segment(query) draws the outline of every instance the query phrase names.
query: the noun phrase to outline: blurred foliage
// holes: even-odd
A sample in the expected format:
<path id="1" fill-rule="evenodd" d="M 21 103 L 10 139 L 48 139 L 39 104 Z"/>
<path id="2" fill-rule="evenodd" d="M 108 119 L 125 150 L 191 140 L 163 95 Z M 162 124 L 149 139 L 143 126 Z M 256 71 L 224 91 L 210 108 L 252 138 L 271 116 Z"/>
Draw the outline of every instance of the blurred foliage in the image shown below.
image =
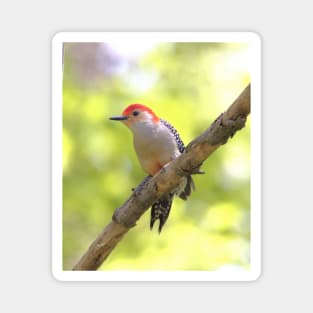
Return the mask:
<path id="1" fill-rule="evenodd" d="M 149 47 L 141 43 L 117 47 L 113 45 L 96 43 L 88 44 L 65 44 L 63 90 L 63 265 L 65 270 L 71 269 L 106 224 L 110 221 L 114 210 L 130 196 L 132 188 L 138 185 L 145 175 L 139 165 L 132 144 L 132 134 L 123 124 L 108 120 L 110 116 L 118 115 L 130 103 L 142 103 L 148 105 L 160 116 L 170 121 L 180 133 L 185 145 L 207 128 L 220 113 L 224 111 L 249 83 L 249 46 L 243 43 L 165 43 Z M 137 226 L 128 233 L 102 266 L 102 270 L 215 270 L 229 268 L 240 270 L 249 268 L 250 254 L 250 120 L 246 127 L 235 135 L 230 141 L 215 152 L 202 166 L 206 174 L 195 176 L 196 190 L 186 202 L 175 198 L 170 216 L 161 234 L 149 230 L 149 211 L 138 221 Z"/>

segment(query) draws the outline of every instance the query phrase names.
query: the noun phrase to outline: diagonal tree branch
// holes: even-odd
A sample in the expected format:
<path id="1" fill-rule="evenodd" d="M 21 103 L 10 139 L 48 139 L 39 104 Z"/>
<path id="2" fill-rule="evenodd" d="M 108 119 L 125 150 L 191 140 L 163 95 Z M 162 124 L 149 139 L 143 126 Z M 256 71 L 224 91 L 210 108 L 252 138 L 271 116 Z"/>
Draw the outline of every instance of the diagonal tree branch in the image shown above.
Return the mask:
<path id="1" fill-rule="evenodd" d="M 103 230 L 91 245 L 87 251 L 73 268 L 73 270 L 97 270 L 130 228 L 135 226 L 136 222 L 151 205 L 163 194 L 171 190 L 178 185 L 182 176 L 186 176 L 194 173 L 209 156 L 220 146 L 224 144 L 239 130 L 245 126 L 246 119 L 250 112 L 250 83 L 229 108 L 216 119 L 209 128 L 191 142 L 186 148 L 185 152 L 162 169 L 154 177 L 146 177 L 122 206 L 116 209 L 113 215 L 112 220 Z"/>

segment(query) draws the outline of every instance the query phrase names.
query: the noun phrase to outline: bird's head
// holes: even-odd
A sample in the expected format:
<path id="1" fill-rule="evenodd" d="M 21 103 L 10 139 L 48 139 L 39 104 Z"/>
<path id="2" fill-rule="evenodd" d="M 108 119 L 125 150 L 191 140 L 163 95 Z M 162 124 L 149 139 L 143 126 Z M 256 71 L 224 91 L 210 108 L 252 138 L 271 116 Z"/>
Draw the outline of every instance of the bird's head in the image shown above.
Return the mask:
<path id="1" fill-rule="evenodd" d="M 156 123 L 160 120 L 158 116 L 148 107 L 144 105 L 140 104 L 132 104 L 125 108 L 121 116 L 110 117 L 110 120 L 120 121 L 122 122 L 131 129 L 136 125 L 144 123 Z"/>

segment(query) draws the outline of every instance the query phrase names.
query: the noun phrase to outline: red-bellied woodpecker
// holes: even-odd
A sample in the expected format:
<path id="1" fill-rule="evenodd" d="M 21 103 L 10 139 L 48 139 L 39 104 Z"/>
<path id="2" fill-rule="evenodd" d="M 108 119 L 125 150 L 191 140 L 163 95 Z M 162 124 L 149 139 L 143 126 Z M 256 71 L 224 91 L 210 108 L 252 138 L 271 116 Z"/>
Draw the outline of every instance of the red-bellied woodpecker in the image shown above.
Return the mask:
<path id="1" fill-rule="evenodd" d="M 183 152 L 185 148 L 184 144 L 175 128 L 171 124 L 164 120 L 159 118 L 150 108 L 141 104 L 131 104 L 123 111 L 121 116 L 111 117 L 110 120 L 122 121 L 125 125 L 129 127 L 133 134 L 134 147 L 140 163 L 144 171 L 153 177 L 162 167 L 177 157 Z M 173 199 L 174 194 L 176 194 L 185 201 L 195 187 L 191 176 L 182 177 L 182 181 L 177 188 L 169 193 L 164 195 L 152 205 L 151 212 L 150 228 L 152 229 L 155 221 L 159 219 L 159 226 L 158 231 L 160 233 L 169 215 Z"/>

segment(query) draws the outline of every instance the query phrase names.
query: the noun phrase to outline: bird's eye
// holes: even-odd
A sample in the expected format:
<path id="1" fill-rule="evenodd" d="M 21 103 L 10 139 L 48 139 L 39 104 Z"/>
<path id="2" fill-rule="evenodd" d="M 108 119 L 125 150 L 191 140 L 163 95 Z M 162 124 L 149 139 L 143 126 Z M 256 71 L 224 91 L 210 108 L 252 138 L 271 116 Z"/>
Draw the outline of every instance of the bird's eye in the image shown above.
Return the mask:
<path id="1" fill-rule="evenodd" d="M 133 114 L 133 116 L 138 116 L 139 115 L 139 111 L 134 111 Z"/>

